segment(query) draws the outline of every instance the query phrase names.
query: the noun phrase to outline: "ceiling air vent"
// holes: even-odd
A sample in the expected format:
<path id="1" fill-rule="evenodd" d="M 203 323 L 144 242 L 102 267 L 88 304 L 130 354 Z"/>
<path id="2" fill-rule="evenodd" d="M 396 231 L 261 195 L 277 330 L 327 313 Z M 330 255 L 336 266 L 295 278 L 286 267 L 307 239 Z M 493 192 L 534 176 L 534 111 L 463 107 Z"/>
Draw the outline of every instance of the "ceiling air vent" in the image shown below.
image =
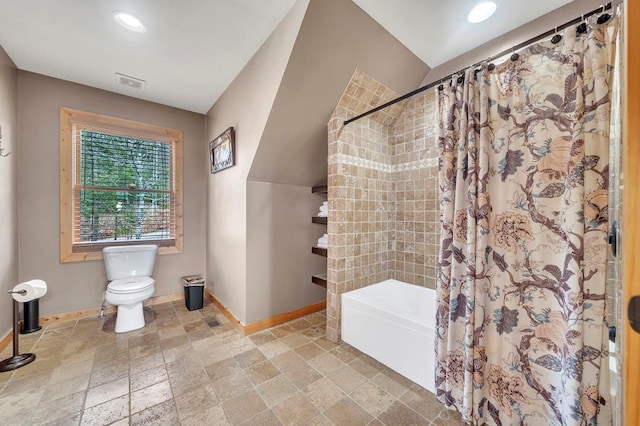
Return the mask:
<path id="1" fill-rule="evenodd" d="M 133 77 L 118 73 L 116 73 L 116 82 L 121 85 L 131 88 L 139 90 L 144 90 L 146 82 L 144 80 Z"/>

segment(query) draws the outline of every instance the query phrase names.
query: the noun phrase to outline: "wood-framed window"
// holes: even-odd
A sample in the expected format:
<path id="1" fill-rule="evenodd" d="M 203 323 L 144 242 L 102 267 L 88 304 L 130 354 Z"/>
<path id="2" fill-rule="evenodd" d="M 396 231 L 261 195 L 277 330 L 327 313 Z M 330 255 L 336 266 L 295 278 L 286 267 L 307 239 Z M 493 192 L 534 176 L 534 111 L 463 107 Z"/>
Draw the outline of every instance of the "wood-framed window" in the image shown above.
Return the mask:
<path id="1" fill-rule="evenodd" d="M 101 259 L 101 250 L 107 245 L 158 244 L 160 254 L 183 252 L 182 194 L 183 132 L 179 130 L 66 108 L 60 108 L 60 262 L 71 262 Z"/>

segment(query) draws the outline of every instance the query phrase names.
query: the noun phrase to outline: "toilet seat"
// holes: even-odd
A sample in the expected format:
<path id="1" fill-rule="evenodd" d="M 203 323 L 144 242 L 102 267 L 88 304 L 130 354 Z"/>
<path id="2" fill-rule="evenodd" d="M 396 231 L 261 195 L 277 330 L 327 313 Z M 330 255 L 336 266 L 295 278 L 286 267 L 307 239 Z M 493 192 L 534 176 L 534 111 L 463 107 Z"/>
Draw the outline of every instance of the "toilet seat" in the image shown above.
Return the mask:
<path id="1" fill-rule="evenodd" d="M 127 294 L 139 292 L 143 291 L 153 286 L 155 282 L 153 278 L 149 277 L 128 277 L 130 278 L 117 279 L 109 283 L 107 287 L 107 291 L 114 294 Z"/>

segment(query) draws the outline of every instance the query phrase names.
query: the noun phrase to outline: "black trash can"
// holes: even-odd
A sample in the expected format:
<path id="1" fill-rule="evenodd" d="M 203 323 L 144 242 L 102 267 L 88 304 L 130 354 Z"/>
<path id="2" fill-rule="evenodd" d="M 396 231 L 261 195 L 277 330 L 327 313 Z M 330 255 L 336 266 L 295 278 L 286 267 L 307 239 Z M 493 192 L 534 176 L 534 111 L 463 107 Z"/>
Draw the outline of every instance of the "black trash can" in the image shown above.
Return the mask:
<path id="1" fill-rule="evenodd" d="M 43 328 L 39 324 L 39 299 L 35 299 L 28 302 L 23 302 L 23 320 L 22 329 L 20 330 L 20 334 L 28 334 L 37 331 Z"/>
<path id="2" fill-rule="evenodd" d="M 185 302 L 186 308 L 190 311 L 201 309 L 203 308 L 204 296 L 204 288 L 205 282 L 204 278 L 197 276 L 189 276 L 187 277 L 183 277 L 185 297 Z"/>

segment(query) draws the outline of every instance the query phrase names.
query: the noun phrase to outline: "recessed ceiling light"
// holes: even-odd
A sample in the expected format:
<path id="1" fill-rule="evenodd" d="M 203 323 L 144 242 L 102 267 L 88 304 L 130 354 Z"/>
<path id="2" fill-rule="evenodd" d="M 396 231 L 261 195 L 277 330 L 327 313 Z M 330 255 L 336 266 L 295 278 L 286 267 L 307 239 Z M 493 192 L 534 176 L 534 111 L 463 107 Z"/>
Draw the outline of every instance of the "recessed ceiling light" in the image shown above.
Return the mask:
<path id="1" fill-rule="evenodd" d="M 495 12 L 497 7 L 494 2 L 489 1 L 477 4 L 469 13 L 467 18 L 470 23 L 478 23 L 483 21 L 489 18 Z"/>
<path id="2" fill-rule="evenodd" d="M 125 12 L 121 11 L 114 11 L 112 14 L 114 21 L 124 28 L 131 31 L 135 32 L 142 33 L 146 32 L 146 28 L 142 21 L 134 16 Z"/>

